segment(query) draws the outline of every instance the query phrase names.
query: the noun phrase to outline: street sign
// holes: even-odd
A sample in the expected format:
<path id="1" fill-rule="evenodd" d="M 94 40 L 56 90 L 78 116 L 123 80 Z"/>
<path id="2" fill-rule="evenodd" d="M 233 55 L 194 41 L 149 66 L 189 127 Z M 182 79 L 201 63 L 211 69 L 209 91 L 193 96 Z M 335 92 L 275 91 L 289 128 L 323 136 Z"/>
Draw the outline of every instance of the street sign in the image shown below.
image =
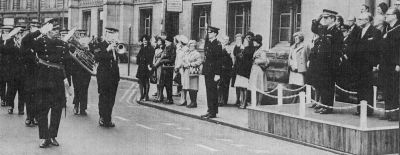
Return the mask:
<path id="1" fill-rule="evenodd" d="M 167 7 L 166 5 L 167 11 L 168 12 L 182 12 L 183 10 L 183 0 L 166 0 L 167 2 Z"/>

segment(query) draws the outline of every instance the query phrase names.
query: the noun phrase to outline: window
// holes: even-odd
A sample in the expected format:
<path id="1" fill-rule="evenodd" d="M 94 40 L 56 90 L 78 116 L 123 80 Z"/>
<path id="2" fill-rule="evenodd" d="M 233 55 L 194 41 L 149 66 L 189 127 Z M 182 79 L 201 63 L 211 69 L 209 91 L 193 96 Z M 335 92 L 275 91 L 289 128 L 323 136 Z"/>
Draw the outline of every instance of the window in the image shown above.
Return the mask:
<path id="1" fill-rule="evenodd" d="M 292 6 L 291 7 L 287 7 L 288 4 L 286 6 L 284 5 L 281 6 L 280 20 L 279 29 L 279 41 L 282 42 L 288 42 L 292 41 L 291 38 L 293 33 L 296 32 L 300 31 L 301 21 L 301 7 L 300 2 L 296 3 L 290 0 L 286 0 L 287 1 L 286 3 L 292 4 Z M 290 1 L 292 2 L 289 3 L 289 1 Z"/>
<path id="2" fill-rule="evenodd" d="M 140 9 L 140 27 L 139 38 L 144 35 L 152 36 L 152 9 L 146 8 L 148 9 Z"/>
<path id="3" fill-rule="evenodd" d="M 192 21 L 192 32 L 191 39 L 199 41 L 204 40 L 204 37 L 205 39 L 207 33 L 206 26 L 211 24 L 210 19 L 211 5 L 195 5 L 193 6 Z"/>
<path id="4" fill-rule="evenodd" d="M 13 10 L 19 10 L 20 8 L 20 1 L 22 0 L 13 0 Z"/>
<path id="5" fill-rule="evenodd" d="M 47 4 L 47 8 L 56 8 L 56 3 L 57 5 L 56 0 L 48 0 Z"/>
<path id="6" fill-rule="evenodd" d="M 99 17 L 98 22 L 98 36 L 97 34 L 98 37 L 102 36 L 103 32 L 103 21 L 104 15 L 103 10 L 99 10 L 98 13 L 98 19 Z"/>
<path id="7" fill-rule="evenodd" d="M 251 9 L 251 3 L 249 2 L 245 2 L 247 3 L 233 3 L 229 4 L 228 23 L 228 34 L 231 39 L 234 39 L 234 36 L 239 33 L 242 34 L 246 34 L 250 29 Z"/>
<path id="8" fill-rule="evenodd" d="M 91 26 L 91 11 L 84 11 L 83 14 L 83 20 L 82 25 L 83 23 L 82 28 L 82 29 L 86 30 L 87 33 L 90 37 L 91 32 L 90 34 Z"/>

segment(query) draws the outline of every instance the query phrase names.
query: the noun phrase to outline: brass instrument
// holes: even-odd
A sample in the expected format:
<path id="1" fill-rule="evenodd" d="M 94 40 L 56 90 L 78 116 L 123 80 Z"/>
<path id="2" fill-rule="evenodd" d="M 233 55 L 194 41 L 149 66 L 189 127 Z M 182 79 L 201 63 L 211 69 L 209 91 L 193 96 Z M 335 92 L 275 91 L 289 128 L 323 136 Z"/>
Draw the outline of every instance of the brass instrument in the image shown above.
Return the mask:
<path id="1" fill-rule="evenodd" d="M 120 42 L 117 38 L 113 37 L 106 37 L 105 40 L 111 45 L 115 47 L 113 48 L 116 48 L 118 54 L 123 54 L 127 53 L 127 50 L 125 44 Z"/>
<path id="2" fill-rule="evenodd" d="M 81 65 L 85 70 L 94 75 L 96 74 L 97 63 L 96 62 L 94 58 L 94 54 L 90 52 L 89 53 L 88 47 L 84 46 L 87 45 L 88 45 L 90 40 L 86 39 L 78 38 L 72 36 L 76 33 L 76 28 L 71 29 L 68 33 L 62 40 L 66 42 L 75 47 L 76 50 L 75 51 L 70 53 L 73 59 Z"/>

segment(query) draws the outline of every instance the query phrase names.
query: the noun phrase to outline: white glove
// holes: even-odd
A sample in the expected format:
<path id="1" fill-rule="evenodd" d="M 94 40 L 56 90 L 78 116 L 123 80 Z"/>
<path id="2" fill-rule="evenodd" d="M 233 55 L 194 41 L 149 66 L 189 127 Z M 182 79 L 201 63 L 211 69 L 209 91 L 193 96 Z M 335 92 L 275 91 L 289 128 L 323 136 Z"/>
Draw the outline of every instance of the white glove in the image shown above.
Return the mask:
<path id="1" fill-rule="evenodd" d="M 42 34 L 46 34 L 53 29 L 53 24 L 49 23 L 45 24 L 40 30 L 40 31 Z"/>
<path id="2" fill-rule="evenodd" d="M 398 65 L 396 65 L 395 71 L 398 72 L 400 72 L 400 66 Z"/>
<path id="3" fill-rule="evenodd" d="M 215 75 L 214 80 L 214 81 L 218 81 L 220 78 L 220 76 L 219 75 Z"/>

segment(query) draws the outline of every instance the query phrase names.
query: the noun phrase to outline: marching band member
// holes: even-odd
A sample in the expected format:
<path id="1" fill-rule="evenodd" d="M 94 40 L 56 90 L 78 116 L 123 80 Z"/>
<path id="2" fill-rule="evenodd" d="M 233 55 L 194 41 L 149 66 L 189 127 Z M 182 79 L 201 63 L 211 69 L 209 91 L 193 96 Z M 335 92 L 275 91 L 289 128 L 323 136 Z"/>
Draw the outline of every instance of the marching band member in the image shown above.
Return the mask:
<path id="1" fill-rule="evenodd" d="M 23 98 L 24 90 L 23 86 L 24 82 L 23 76 L 24 78 L 24 67 L 22 61 L 22 55 L 20 51 L 21 43 L 21 39 L 24 31 L 25 31 L 23 26 L 16 26 L 9 35 L 10 35 L 8 39 L 5 42 L 5 44 L 3 50 L 7 53 L 9 62 L 9 79 L 10 77 L 9 84 L 7 89 L 6 97 L 7 103 L 9 107 L 8 112 L 8 114 L 13 114 L 14 104 L 14 100 L 17 92 L 18 90 L 18 114 L 23 116 L 24 112 L 24 100 Z"/>
<path id="2" fill-rule="evenodd" d="M 68 51 L 64 50 L 67 46 L 66 43 L 61 40 L 57 39 L 60 29 L 59 25 L 55 25 L 54 20 L 51 20 L 39 30 L 29 34 L 25 37 L 34 38 L 34 50 L 36 55 L 36 59 L 38 64 L 35 68 L 35 79 L 36 83 L 35 90 L 34 114 L 38 121 L 39 129 L 39 138 L 43 140 L 39 147 L 44 148 L 51 146 L 49 145 L 59 146 L 59 144 L 55 138 L 57 137 L 63 106 L 64 108 L 66 103 L 65 86 L 69 84 L 65 78 L 64 61 L 70 56 Z M 51 108 L 50 121 L 50 127 L 48 120 L 48 114 Z"/>
<path id="3" fill-rule="evenodd" d="M 116 54 L 117 48 L 117 44 L 113 38 L 114 37 L 115 39 L 118 32 L 118 29 L 106 27 L 106 32 L 105 41 L 99 42 L 95 48 L 95 59 L 99 64 L 97 70 L 97 74 L 96 76 L 98 85 L 99 101 L 99 116 L 100 114 L 99 124 L 100 126 L 109 127 L 115 127 L 115 125 L 112 121 L 111 117 L 117 91 L 119 80 L 120 79 L 118 63 Z"/>
<path id="4" fill-rule="evenodd" d="M 7 82 L 9 79 L 9 67 L 8 56 L 3 52 L 7 52 L 2 48 L 4 47 L 4 43 L 7 38 L 6 37 L 13 27 L 8 25 L 1 27 L 2 33 L 0 40 L 0 72 L 3 74 L 0 74 L 0 90 L 1 106 L 3 106 L 3 107 L 7 105 L 6 100 L 6 92 Z"/>
<path id="5" fill-rule="evenodd" d="M 24 95 L 22 95 L 24 99 L 26 105 L 26 109 L 27 117 L 25 121 L 25 125 L 28 126 L 38 125 L 37 119 L 34 119 L 33 108 L 35 100 L 34 98 L 36 82 L 35 79 L 36 55 L 34 50 L 35 48 L 34 41 L 35 38 L 33 34 L 34 33 L 39 30 L 39 28 L 41 24 L 38 22 L 32 22 L 29 24 L 29 28 L 30 32 L 21 39 L 21 49 L 20 47 L 21 53 L 23 58 L 22 59 L 24 66 L 24 74 L 25 72 L 24 79 Z"/>

